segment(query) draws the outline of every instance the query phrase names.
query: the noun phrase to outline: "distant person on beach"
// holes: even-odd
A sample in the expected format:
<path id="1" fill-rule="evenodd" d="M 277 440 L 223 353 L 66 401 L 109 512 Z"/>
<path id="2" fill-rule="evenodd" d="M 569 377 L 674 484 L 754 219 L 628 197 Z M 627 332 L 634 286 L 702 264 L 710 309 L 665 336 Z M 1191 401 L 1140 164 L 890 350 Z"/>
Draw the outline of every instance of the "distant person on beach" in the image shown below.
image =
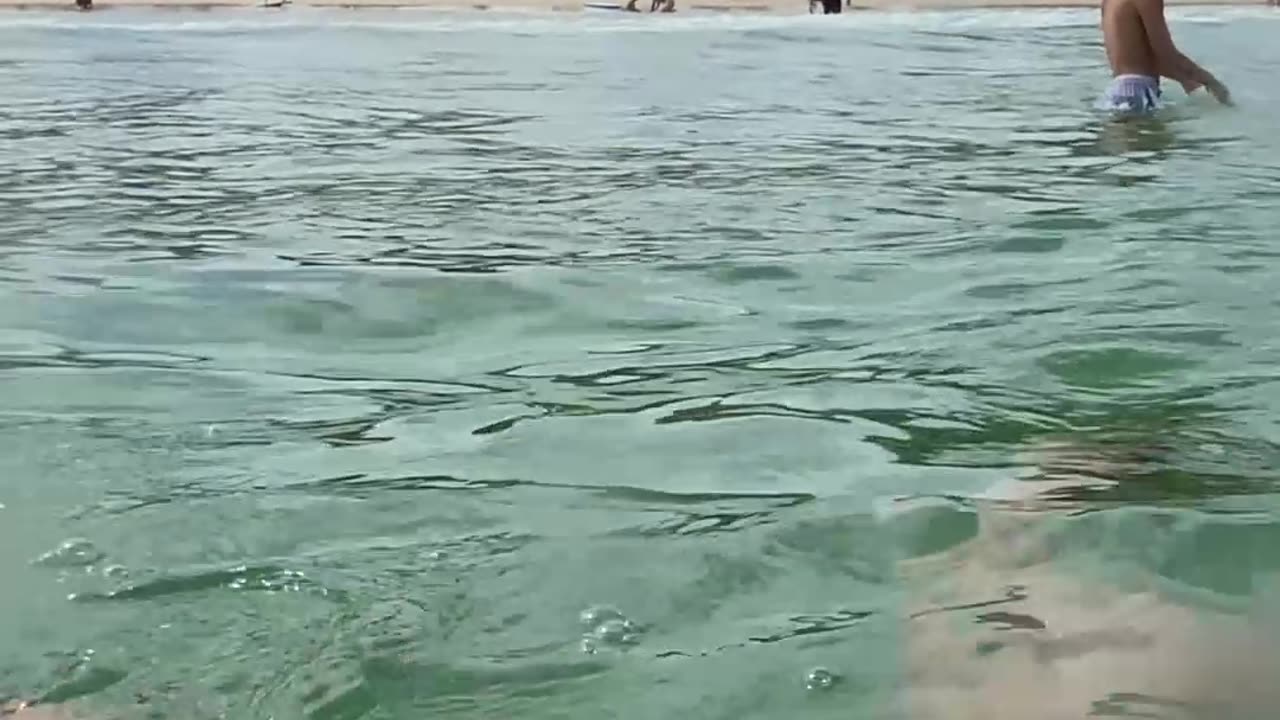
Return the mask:
<path id="1" fill-rule="evenodd" d="M 662 12 L 666 13 L 675 12 L 675 0 L 651 0 L 650 12 Z M 630 12 L 639 12 L 637 5 L 638 0 L 629 0 L 623 9 Z"/>
<path id="2" fill-rule="evenodd" d="M 76 6 L 82 11 L 87 11 L 92 10 L 93 4 L 92 0 L 76 0 Z"/>
<path id="3" fill-rule="evenodd" d="M 1203 87 L 1221 103 L 1231 104 L 1229 91 L 1217 78 L 1180 52 L 1174 43 L 1164 15 L 1164 0 L 1102 0 L 1102 28 L 1106 51 L 1114 79 L 1104 95 L 1104 105 L 1112 111 L 1135 115 L 1148 115 L 1158 108 L 1161 94 L 1160 77 L 1166 77 L 1179 82 L 1188 94 Z"/>

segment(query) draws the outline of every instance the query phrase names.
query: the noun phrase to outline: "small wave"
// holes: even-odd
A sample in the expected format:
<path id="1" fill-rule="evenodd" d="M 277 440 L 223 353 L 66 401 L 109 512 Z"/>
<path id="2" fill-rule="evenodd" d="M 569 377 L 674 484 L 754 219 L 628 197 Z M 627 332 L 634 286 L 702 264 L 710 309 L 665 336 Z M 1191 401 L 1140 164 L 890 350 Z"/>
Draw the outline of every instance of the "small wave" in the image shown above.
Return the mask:
<path id="1" fill-rule="evenodd" d="M 322 597 L 343 598 L 343 593 L 333 591 L 306 577 L 304 573 L 272 565 L 259 565 L 161 575 L 107 592 L 87 592 L 74 595 L 72 599 L 82 602 L 109 601 L 147 601 L 177 595 L 208 592 L 217 590 L 275 592 L 306 592 Z"/>

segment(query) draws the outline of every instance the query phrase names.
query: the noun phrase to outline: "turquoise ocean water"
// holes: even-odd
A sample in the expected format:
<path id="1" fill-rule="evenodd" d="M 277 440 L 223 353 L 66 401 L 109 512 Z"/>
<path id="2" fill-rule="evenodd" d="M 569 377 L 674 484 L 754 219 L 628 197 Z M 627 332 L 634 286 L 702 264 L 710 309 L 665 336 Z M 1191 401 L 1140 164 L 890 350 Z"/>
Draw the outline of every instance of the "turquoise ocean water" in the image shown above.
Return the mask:
<path id="1" fill-rule="evenodd" d="M 1092 106 L 1107 80 L 1094 11 L 850 14 L 838 18 L 284 11 L 280 14 L 120 11 L 0 16 L 0 698 L 45 697 L 108 718 L 905 718 L 901 700 L 934 663 L 996 680 L 988 697 L 947 703 L 1004 702 L 997 645 L 1043 628 L 1142 625 L 1113 608 L 1140 597 L 1184 656 L 1183 625 L 1250 622 L 1280 565 L 1276 485 L 1280 406 L 1275 278 L 1280 269 L 1280 96 L 1276 91 L 1278 14 L 1262 10 L 1173 10 L 1175 37 L 1235 90 L 1233 111 L 1167 87 L 1168 108 L 1149 123 L 1110 124 Z M 977 498 L 992 485 L 1028 489 L 1049 477 L 1058 493 L 1002 525 Z M 954 641 L 912 658 L 920 618 L 950 617 Z M 988 546 L 1020 553 L 981 570 L 967 554 L 994 526 L 1007 531 Z M 1145 681 L 1113 669 L 1096 689 L 1118 707 Z M 1040 661 L 1076 652 L 1041 644 Z"/>

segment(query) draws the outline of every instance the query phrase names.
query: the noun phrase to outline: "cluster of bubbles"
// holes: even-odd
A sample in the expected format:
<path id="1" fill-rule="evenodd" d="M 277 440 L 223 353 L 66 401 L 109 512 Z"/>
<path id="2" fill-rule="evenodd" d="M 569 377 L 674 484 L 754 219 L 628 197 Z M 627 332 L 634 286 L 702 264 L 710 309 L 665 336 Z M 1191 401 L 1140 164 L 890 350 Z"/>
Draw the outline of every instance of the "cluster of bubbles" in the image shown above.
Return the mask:
<path id="1" fill-rule="evenodd" d="M 593 605 L 581 611 L 579 615 L 579 623 L 582 634 L 581 649 L 588 654 L 594 654 L 608 648 L 618 648 L 633 645 L 638 642 L 643 630 L 641 626 L 616 607 L 608 605 Z M 805 688 L 812 692 L 823 692 L 831 689 L 840 683 L 842 678 L 836 672 L 824 667 L 814 667 L 807 672 L 804 679 Z"/>
<path id="2" fill-rule="evenodd" d="M 642 631 L 640 626 L 615 607 L 604 605 L 588 607 L 579 614 L 579 622 L 582 633 L 581 647 L 585 653 L 593 654 L 604 648 L 616 648 L 636 644 Z"/>
<path id="3" fill-rule="evenodd" d="M 106 579 L 118 579 L 128 576 L 128 569 L 118 564 L 101 564 L 108 556 L 89 540 L 82 538 L 70 538 L 62 542 L 55 548 L 40 555 L 34 561 L 36 565 L 64 570 L 79 569 L 86 573 L 98 572 Z"/>
<path id="4" fill-rule="evenodd" d="M 284 570 L 276 574 L 266 575 L 250 572 L 247 567 L 242 566 L 235 569 L 238 574 L 227 583 L 228 588 L 234 590 L 261 590 L 269 592 L 300 592 L 309 588 L 309 582 L 302 571 Z M 326 594 L 325 590 L 321 588 L 321 594 Z"/>
<path id="5" fill-rule="evenodd" d="M 118 581 L 129 576 L 129 570 L 122 565 L 103 562 L 107 559 L 107 554 L 98 548 L 92 541 L 82 538 L 71 538 L 61 542 L 57 547 L 42 554 L 33 561 L 34 565 L 57 569 L 62 580 L 70 579 L 74 574 L 99 575 L 104 579 Z M 69 600 L 77 599 L 82 595 L 76 591 L 68 595 Z"/>
<path id="6" fill-rule="evenodd" d="M 105 554 L 90 541 L 83 538 L 72 538 L 62 542 L 54 549 L 44 553 L 36 559 L 36 563 L 43 566 L 64 568 L 79 567 L 89 567 L 105 558 Z"/>

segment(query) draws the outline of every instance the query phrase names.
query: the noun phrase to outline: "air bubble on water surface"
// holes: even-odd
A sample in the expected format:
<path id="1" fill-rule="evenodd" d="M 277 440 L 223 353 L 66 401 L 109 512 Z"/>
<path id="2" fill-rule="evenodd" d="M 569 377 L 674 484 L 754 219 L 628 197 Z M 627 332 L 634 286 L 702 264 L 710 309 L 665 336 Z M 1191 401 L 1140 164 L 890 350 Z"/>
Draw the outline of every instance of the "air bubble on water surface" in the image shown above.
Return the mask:
<path id="1" fill-rule="evenodd" d="M 818 667 L 810 670 L 806 675 L 805 680 L 806 688 L 811 691 L 821 691 L 829 689 L 835 685 L 838 681 L 838 676 L 828 669 L 822 667 Z"/>
<path id="2" fill-rule="evenodd" d="M 606 621 L 618 619 L 625 621 L 626 617 L 618 608 L 607 605 L 596 605 L 584 609 L 579 615 L 579 621 L 584 632 L 591 632 Z"/>
<path id="3" fill-rule="evenodd" d="M 637 640 L 638 629 L 634 623 L 628 619 L 611 619 L 600 624 L 593 631 L 593 637 L 602 644 L 613 645 L 629 644 Z"/>
<path id="4" fill-rule="evenodd" d="M 615 607 L 606 605 L 588 607 L 579 614 L 579 620 L 582 632 L 582 652 L 589 654 L 593 654 L 607 647 L 618 647 L 632 644 L 637 641 L 641 632 L 640 626 Z"/>

